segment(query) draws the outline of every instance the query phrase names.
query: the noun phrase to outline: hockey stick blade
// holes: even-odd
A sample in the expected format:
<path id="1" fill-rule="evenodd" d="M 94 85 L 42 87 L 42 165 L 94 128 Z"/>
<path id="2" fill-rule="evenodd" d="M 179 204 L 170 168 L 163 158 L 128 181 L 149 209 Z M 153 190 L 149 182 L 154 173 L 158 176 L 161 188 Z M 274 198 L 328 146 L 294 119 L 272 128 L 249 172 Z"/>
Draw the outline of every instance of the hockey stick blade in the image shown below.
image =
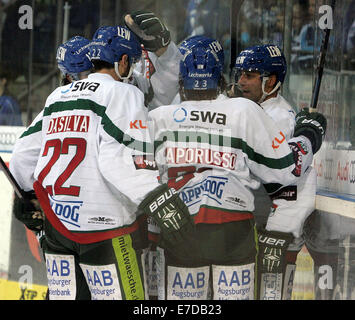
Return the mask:
<path id="1" fill-rule="evenodd" d="M 7 166 L 1 157 L 0 155 L 0 168 L 4 173 L 6 177 L 12 186 L 13 186 L 14 190 L 20 199 L 25 202 L 27 199 L 24 192 L 19 186 L 17 182 L 9 170 Z"/>
<path id="2" fill-rule="evenodd" d="M 331 28 L 327 28 L 324 32 L 324 36 L 320 50 L 320 54 L 317 67 L 317 71 L 315 80 L 313 88 L 310 108 L 310 112 L 316 112 L 319 95 L 321 83 L 323 75 L 323 73 L 326 57 L 328 46 Z M 334 15 L 335 5 L 336 0 L 332 0 L 331 5 L 332 11 L 332 15 Z"/>

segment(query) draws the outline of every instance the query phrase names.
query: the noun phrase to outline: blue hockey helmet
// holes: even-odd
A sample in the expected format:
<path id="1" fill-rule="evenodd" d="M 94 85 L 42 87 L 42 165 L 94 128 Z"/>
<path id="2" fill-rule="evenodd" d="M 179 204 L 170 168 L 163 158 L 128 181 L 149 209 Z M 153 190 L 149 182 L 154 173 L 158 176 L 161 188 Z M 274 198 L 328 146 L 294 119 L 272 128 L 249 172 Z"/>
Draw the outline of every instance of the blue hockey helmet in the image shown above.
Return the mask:
<path id="1" fill-rule="evenodd" d="M 224 51 L 222 45 L 218 42 L 220 41 L 201 35 L 197 35 L 186 39 L 180 44 L 179 49 L 182 55 L 184 55 L 196 45 L 208 47 L 216 54 L 220 62 L 222 70 L 223 72 L 224 60 Z"/>
<path id="2" fill-rule="evenodd" d="M 250 47 L 242 51 L 236 59 L 234 70 L 236 75 L 241 71 L 255 71 L 260 73 L 262 77 L 275 74 L 277 79 L 278 87 L 282 84 L 285 78 L 287 71 L 287 64 L 284 55 L 279 47 L 275 45 L 271 44 L 261 45 Z"/>
<path id="3" fill-rule="evenodd" d="M 196 36 L 192 36 L 188 38 L 187 38 L 180 43 L 179 48 L 180 51 L 182 55 L 183 55 L 196 44 L 198 40 L 205 39 L 206 37 L 202 35 L 194 35 Z"/>
<path id="4" fill-rule="evenodd" d="M 90 70 L 92 68 L 92 64 L 87 55 L 89 51 L 90 40 L 80 36 L 75 36 L 70 39 L 66 42 L 60 45 L 57 50 L 56 58 L 58 65 L 58 67 L 64 76 L 69 75 L 75 80 L 79 80 L 79 73 Z"/>
<path id="5" fill-rule="evenodd" d="M 221 64 L 221 60 L 214 49 L 210 45 L 210 43 L 218 41 L 211 39 L 203 41 L 199 40 L 190 48 L 187 50 L 180 63 L 180 78 L 182 81 L 183 88 L 186 90 L 203 90 L 218 89 L 220 85 L 220 80 L 222 75 L 223 65 Z M 218 52 L 224 57 L 223 48 Z"/>
<path id="6" fill-rule="evenodd" d="M 142 52 L 141 45 L 137 38 L 135 34 L 125 27 L 121 26 L 103 26 L 98 29 L 95 33 L 91 42 L 89 49 L 89 55 L 91 60 L 99 60 L 107 62 L 113 65 L 116 62 L 118 62 L 123 54 L 128 54 L 130 64 L 134 64 L 136 62 L 141 58 Z"/>

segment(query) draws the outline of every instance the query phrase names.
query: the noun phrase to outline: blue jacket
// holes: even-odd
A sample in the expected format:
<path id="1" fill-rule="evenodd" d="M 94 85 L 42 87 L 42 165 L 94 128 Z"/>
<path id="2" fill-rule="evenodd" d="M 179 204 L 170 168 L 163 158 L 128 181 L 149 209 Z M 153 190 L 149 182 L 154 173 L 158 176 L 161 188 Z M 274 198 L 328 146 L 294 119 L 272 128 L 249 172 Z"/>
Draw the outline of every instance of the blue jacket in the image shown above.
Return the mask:
<path id="1" fill-rule="evenodd" d="M 0 125 L 17 126 L 23 126 L 22 120 L 21 117 L 21 112 L 19 104 L 17 103 L 15 99 L 7 95 L 2 95 L 4 96 L 0 96 Z"/>

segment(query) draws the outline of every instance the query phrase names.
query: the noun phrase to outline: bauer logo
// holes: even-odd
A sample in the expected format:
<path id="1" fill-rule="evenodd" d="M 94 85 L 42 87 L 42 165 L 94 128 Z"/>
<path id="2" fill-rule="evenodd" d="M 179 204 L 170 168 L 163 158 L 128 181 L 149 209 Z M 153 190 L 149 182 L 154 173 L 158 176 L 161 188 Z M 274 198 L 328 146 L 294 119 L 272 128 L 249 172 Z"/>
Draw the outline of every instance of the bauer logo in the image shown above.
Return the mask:
<path id="1" fill-rule="evenodd" d="M 212 200 L 216 204 L 221 204 L 221 198 L 222 198 L 225 186 L 229 179 L 223 177 L 213 176 L 209 176 L 201 182 L 191 186 L 184 188 L 180 192 L 180 197 L 188 207 L 201 202 L 204 196 Z"/>
<path id="2" fill-rule="evenodd" d="M 155 212 L 157 209 L 175 194 L 177 192 L 173 189 L 171 187 L 168 191 L 158 197 L 156 201 L 152 202 L 149 207 L 151 213 Z"/>
<path id="3" fill-rule="evenodd" d="M 79 214 L 80 209 L 83 204 L 83 201 L 65 201 L 57 200 L 50 196 L 50 204 L 52 208 L 52 209 L 61 221 L 65 222 L 80 228 L 80 225 L 78 224 Z"/>

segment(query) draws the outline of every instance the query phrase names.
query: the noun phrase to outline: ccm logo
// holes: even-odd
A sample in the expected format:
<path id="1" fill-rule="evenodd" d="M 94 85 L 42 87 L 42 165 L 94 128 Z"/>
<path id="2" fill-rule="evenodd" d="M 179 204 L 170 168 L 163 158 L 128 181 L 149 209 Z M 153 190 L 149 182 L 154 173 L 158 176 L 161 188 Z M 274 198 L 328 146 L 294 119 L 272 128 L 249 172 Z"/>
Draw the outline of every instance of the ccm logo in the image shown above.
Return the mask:
<path id="1" fill-rule="evenodd" d="M 259 238 L 259 242 L 261 243 L 265 243 L 271 245 L 281 246 L 281 247 L 285 245 L 286 241 L 285 240 L 272 238 L 266 236 L 260 235 Z"/>
<path id="2" fill-rule="evenodd" d="M 176 193 L 175 189 L 169 189 L 168 191 L 164 193 L 160 196 L 153 202 L 150 204 L 149 208 L 151 213 L 152 213 L 156 210 L 167 200 L 172 197 L 172 195 Z"/>

